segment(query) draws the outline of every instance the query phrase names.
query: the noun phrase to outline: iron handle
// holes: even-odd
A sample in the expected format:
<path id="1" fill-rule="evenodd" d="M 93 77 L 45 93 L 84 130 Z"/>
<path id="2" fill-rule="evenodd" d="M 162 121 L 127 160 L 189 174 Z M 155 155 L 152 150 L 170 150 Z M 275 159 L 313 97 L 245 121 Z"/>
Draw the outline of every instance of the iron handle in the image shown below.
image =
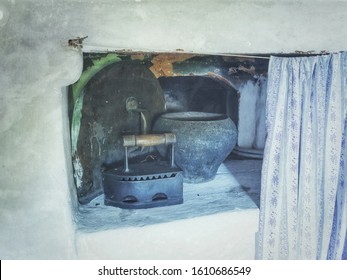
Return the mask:
<path id="1" fill-rule="evenodd" d="M 172 133 L 166 133 L 162 134 L 156 134 L 134 135 L 124 135 L 123 138 L 123 145 L 125 149 L 124 168 L 124 172 L 128 172 L 130 171 L 129 167 L 128 158 L 128 147 L 140 146 L 144 147 L 145 146 L 153 146 L 165 144 L 166 145 L 171 144 L 171 153 L 170 166 L 173 167 L 175 166 L 174 159 L 174 143 L 176 143 L 176 135 Z"/>

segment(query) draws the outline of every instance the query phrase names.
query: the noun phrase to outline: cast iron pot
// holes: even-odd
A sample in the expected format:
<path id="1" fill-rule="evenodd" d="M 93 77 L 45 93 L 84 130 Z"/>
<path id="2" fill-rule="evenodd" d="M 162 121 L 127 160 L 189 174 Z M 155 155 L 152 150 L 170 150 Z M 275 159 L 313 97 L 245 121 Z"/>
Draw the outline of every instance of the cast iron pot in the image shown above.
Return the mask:
<path id="1" fill-rule="evenodd" d="M 231 119 L 227 115 L 202 112 L 177 112 L 175 113 L 167 113 L 160 116 L 155 122 L 153 128 L 153 132 L 172 132 L 176 134 L 177 141 L 175 145 L 175 162 L 183 171 L 184 182 L 191 183 L 199 183 L 212 180 L 216 175 L 218 168 L 230 153 L 236 144 L 237 138 L 237 128 Z M 160 154 L 165 157 L 165 149 L 158 147 Z"/>

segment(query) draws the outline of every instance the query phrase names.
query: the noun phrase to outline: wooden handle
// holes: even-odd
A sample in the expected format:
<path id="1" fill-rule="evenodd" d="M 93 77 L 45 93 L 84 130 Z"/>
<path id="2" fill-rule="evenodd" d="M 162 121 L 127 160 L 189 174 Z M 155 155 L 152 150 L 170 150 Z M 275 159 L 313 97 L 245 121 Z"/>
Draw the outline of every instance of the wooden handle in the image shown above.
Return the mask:
<path id="1" fill-rule="evenodd" d="M 175 134 L 171 133 L 166 133 L 162 134 L 154 134 L 134 135 L 124 135 L 123 138 L 123 146 L 126 147 L 130 147 L 139 146 L 143 147 L 150 146 L 154 146 L 164 144 L 166 144 L 164 145 L 176 143 L 176 138 Z"/>

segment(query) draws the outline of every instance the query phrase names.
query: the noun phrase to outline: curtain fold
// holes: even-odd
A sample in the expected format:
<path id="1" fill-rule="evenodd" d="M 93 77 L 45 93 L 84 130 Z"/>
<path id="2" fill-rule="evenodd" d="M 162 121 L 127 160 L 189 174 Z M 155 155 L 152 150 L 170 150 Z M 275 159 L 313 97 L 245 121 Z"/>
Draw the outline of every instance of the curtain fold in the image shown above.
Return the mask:
<path id="1" fill-rule="evenodd" d="M 256 251 L 258 259 L 342 259 L 346 254 L 347 208 L 346 174 L 347 170 L 346 134 L 347 82 L 347 53 L 339 53 L 330 55 L 290 58 L 274 57 L 270 59 L 266 108 L 266 121 L 267 135 L 262 172 L 259 231 Z"/>

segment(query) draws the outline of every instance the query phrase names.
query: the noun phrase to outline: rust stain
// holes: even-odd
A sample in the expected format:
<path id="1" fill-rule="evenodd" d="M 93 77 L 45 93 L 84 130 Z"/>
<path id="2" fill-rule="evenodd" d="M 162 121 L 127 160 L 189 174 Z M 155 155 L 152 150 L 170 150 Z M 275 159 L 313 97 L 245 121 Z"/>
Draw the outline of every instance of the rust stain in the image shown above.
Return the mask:
<path id="1" fill-rule="evenodd" d="M 253 76 L 257 75 L 256 74 L 256 68 L 252 65 L 248 68 L 247 68 L 242 65 L 241 64 L 238 68 L 238 70 L 243 71 Z"/>
<path id="2" fill-rule="evenodd" d="M 232 87 L 232 88 L 236 88 L 235 87 L 229 80 L 222 76 L 218 74 L 212 72 L 208 72 L 207 74 L 208 76 L 219 80 Z"/>
<path id="3" fill-rule="evenodd" d="M 134 53 L 136 54 L 132 54 L 131 57 L 132 60 L 139 60 L 143 61 L 145 58 L 145 54 L 143 53 Z"/>
<path id="4" fill-rule="evenodd" d="M 186 60 L 195 56 L 196 55 L 188 54 L 161 54 L 154 56 L 154 57 L 151 61 L 153 65 L 149 68 L 155 76 L 157 78 L 164 76 L 165 77 L 169 77 L 174 75 L 173 67 L 173 63 L 177 62 L 181 62 Z"/>

